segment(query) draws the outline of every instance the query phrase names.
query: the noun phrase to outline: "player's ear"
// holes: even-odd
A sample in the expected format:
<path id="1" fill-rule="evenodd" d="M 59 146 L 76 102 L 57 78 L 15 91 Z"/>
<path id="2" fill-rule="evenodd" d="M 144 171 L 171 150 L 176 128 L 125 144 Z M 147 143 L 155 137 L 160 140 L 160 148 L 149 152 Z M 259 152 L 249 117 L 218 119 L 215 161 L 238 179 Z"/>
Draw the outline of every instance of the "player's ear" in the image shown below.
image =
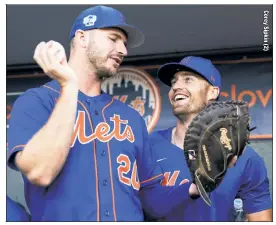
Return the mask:
<path id="1" fill-rule="evenodd" d="M 220 90 L 219 87 L 210 85 L 209 86 L 207 93 L 207 97 L 208 101 L 215 100 L 216 100 L 219 95 Z"/>
<path id="2" fill-rule="evenodd" d="M 86 48 L 89 42 L 89 34 L 82 30 L 77 30 L 75 34 L 75 38 L 81 47 Z"/>

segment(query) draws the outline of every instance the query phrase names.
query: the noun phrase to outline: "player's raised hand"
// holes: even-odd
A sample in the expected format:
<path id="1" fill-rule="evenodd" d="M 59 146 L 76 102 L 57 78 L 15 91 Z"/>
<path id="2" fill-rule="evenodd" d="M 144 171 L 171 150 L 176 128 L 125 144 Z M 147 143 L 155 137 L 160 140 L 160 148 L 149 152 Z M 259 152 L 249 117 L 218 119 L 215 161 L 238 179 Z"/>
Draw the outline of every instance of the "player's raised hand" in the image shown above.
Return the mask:
<path id="1" fill-rule="evenodd" d="M 59 82 L 59 84 L 63 87 L 67 85 L 68 84 L 72 83 L 76 84 L 77 82 L 77 77 L 74 71 L 68 65 L 66 56 L 65 51 L 63 47 L 60 43 L 54 41 L 50 41 L 48 42 L 40 42 L 36 47 L 33 58 L 37 63 L 43 70 L 45 74 Z"/>

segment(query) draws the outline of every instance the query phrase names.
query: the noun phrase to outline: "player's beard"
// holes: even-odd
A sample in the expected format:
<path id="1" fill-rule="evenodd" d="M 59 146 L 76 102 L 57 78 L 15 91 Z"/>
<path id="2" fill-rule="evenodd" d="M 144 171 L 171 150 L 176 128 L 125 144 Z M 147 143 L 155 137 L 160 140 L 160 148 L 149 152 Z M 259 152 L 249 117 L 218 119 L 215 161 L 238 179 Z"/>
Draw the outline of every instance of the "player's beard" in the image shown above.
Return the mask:
<path id="1" fill-rule="evenodd" d="M 184 122 L 190 117 L 190 116 L 195 115 L 202 111 L 206 106 L 208 103 L 206 99 L 206 93 L 201 92 L 199 95 L 195 96 L 190 95 L 188 101 L 185 105 L 177 107 L 177 108 L 172 107 L 172 111 L 174 115 L 175 116 L 180 120 Z"/>
<path id="2" fill-rule="evenodd" d="M 96 72 L 97 77 L 99 80 L 103 80 L 105 79 L 113 76 L 116 75 L 117 71 L 113 71 L 105 66 L 107 62 L 108 58 L 108 56 L 106 57 L 101 57 L 101 51 L 99 50 L 97 50 L 96 44 L 92 41 L 91 43 L 90 41 L 86 51 L 87 57 L 90 63 L 95 70 Z"/>

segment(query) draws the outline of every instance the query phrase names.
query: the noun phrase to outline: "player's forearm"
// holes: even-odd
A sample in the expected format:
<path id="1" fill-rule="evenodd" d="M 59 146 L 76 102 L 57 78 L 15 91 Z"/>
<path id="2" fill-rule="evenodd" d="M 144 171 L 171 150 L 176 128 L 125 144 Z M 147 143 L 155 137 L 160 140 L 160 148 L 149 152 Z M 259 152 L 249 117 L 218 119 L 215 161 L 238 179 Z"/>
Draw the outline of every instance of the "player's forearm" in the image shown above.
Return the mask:
<path id="1" fill-rule="evenodd" d="M 188 203 L 189 205 L 189 201 L 193 201 L 190 197 L 189 190 L 191 183 L 186 183 L 179 186 L 162 186 L 158 184 L 154 186 L 141 191 L 141 197 L 143 205 L 143 207 L 147 214 L 154 218 L 158 218 L 162 217 L 166 215 L 175 207 L 184 202 Z"/>
<path id="2" fill-rule="evenodd" d="M 70 149 L 71 141 L 72 140 L 74 124 L 76 115 L 78 92 L 77 85 L 73 84 L 63 87 L 62 89 L 60 97 L 48 121 L 33 137 L 26 145 L 23 151 L 19 152 L 16 156 L 16 165 L 28 178 L 33 183 L 43 186 L 48 186 L 60 171 L 65 162 Z"/>

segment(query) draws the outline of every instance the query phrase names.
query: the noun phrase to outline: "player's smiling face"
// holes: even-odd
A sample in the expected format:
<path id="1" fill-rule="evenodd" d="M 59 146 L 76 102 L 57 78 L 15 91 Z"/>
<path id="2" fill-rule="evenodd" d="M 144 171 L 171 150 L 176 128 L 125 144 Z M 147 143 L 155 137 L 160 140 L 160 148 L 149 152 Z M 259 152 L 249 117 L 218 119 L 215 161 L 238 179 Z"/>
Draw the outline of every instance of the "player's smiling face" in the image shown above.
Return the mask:
<path id="1" fill-rule="evenodd" d="M 208 92 L 211 86 L 207 81 L 200 76 L 194 73 L 190 72 L 182 71 L 178 71 L 174 76 L 171 81 L 171 88 L 168 95 L 172 108 L 174 115 L 178 117 L 182 115 L 192 114 L 195 113 L 199 113 L 206 105 L 210 99 L 209 98 Z"/>
<path id="2" fill-rule="evenodd" d="M 89 60 L 97 71 L 98 77 L 108 77 L 112 76 L 116 74 L 121 63 L 122 63 L 123 59 L 127 54 L 127 47 L 126 49 L 127 38 L 124 32 L 118 29 L 114 28 L 110 28 L 106 29 L 98 29 L 90 31 L 89 44 L 87 50 L 87 56 Z"/>

